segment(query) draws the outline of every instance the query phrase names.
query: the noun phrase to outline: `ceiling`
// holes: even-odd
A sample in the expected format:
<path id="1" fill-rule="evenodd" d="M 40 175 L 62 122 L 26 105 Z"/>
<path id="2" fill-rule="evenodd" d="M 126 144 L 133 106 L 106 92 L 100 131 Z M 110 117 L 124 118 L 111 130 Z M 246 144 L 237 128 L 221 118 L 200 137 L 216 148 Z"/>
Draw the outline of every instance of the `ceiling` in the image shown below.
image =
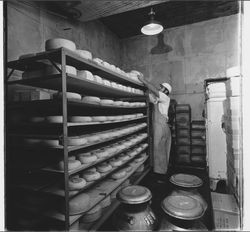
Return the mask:
<path id="1" fill-rule="evenodd" d="M 141 34 L 140 29 L 145 22 L 149 20 L 148 14 L 152 6 L 156 14 L 155 19 L 163 23 L 164 29 L 184 25 L 229 15 L 239 13 L 239 2 L 226 0 L 220 1 L 207 1 L 203 0 L 199 1 L 192 1 L 156 0 L 152 1 L 148 0 L 83 0 L 81 1 L 50 1 L 46 2 L 47 9 L 49 9 L 65 16 L 79 20 L 83 22 L 98 19 L 120 38 L 123 39 Z"/>

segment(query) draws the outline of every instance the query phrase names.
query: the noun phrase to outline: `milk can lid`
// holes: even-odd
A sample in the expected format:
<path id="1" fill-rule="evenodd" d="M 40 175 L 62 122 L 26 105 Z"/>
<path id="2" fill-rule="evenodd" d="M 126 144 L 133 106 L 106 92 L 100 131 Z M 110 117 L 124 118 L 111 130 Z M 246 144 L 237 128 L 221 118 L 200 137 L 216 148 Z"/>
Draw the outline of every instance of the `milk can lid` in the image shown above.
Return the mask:
<path id="1" fill-rule="evenodd" d="M 175 174 L 170 177 L 170 182 L 174 184 L 175 185 L 182 187 L 200 187 L 203 183 L 203 181 L 198 177 L 194 175 L 187 174 L 181 173 L 177 174 Z"/>
<path id="2" fill-rule="evenodd" d="M 123 203 L 130 204 L 138 204 L 143 203 L 149 201 L 152 197 L 150 190 L 145 187 L 137 185 L 132 185 L 123 188 L 118 192 L 117 197 L 118 200 Z"/>
<path id="3" fill-rule="evenodd" d="M 204 212 L 204 209 L 199 201 L 191 197 L 184 195 L 170 195 L 163 200 L 161 206 L 165 213 L 175 218 L 186 220 L 193 220 L 198 219 L 203 216 Z"/>

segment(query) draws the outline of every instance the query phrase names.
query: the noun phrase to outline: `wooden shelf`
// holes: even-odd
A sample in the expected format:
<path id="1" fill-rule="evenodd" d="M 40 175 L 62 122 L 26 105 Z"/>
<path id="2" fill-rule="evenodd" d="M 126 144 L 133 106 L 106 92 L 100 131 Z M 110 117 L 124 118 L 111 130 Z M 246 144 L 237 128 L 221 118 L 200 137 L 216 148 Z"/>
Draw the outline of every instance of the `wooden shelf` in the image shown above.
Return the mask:
<path id="1" fill-rule="evenodd" d="M 87 223 L 89 224 L 80 223 L 80 230 L 93 231 L 95 231 L 99 229 L 102 225 L 112 214 L 118 207 L 120 204 L 120 203 L 117 199 L 113 199 L 113 200 L 110 206 L 105 208 L 102 212 L 102 214 L 101 218 L 96 221 L 92 223 Z M 132 184 L 136 185 L 136 184 L 140 183 L 141 180 L 148 174 L 151 169 L 152 168 L 148 167 L 141 173 L 139 173 L 138 177 Z M 134 175 L 136 175 L 135 173 Z"/>
<path id="2" fill-rule="evenodd" d="M 61 55 L 63 52 L 66 56 L 66 61 L 67 65 L 73 66 L 79 70 L 88 70 L 94 74 L 99 75 L 103 78 L 112 81 L 118 82 L 122 84 L 128 84 L 134 87 L 141 88 L 145 89 L 144 85 L 129 78 L 123 75 L 113 71 L 101 65 L 97 64 L 91 60 L 85 59 L 80 57 L 72 51 L 65 48 L 61 48 L 53 51 L 47 51 L 35 54 L 36 56 L 18 60 L 8 62 L 7 66 L 12 69 L 23 71 L 27 70 L 29 68 L 38 69 L 45 66 L 38 60 L 51 59 L 56 62 L 61 63 Z"/>
<path id="3" fill-rule="evenodd" d="M 48 100 L 38 100 L 19 102 L 9 102 L 7 106 L 8 109 L 12 109 L 23 108 L 27 107 L 28 108 L 36 108 L 43 109 L 58 107 L 62 107 L 62 100 L 58 99 L 52 99 Z M 91 109 L 95 108 L 100 109 L 137 109 L 146 108 L 146 106 L 134 107 L 124 106 L 106 105 L 102 105 L 98 103 L 88 103 L 81 100 L 73 99 L 68 99 L 67 101 L 68 107 L 87 108 Z M 145 96 L 135 96 L 132 98 L 127 98 L 127 101 L 135 101 L 137 98 L 139 102 L 140 101 L 145 100 Z"/>
<path id="4" fill-rule="evenodd" d="M 86 212 L 90 210 L 98 204 L 106 197 L 109 195 L 118 187 L 132 175 L 146 160 L 146 159 L 142 162 L 137 164 L 130 173 L 127 174 L 127 176 L 121 179 L 117 180 L 105 180 L 108 182 L 105 182 L 101 183 L 95 190 L 89 190 L 84 193 L 86 193 L 90 195 L 90 206 L 88 210 Z M 65 215 L 57 211 L 50 211 L 44 213 L 45 216 L 61 221 L 65 222 Z M 84 213 L 76 215 L 71 215 L 69 220 L 71 225 L 81 217 Z M 110 185 L 107 188 L 107 183 Z M 92 195 L 93 191 L 94 191 L 96 192 Z"/>

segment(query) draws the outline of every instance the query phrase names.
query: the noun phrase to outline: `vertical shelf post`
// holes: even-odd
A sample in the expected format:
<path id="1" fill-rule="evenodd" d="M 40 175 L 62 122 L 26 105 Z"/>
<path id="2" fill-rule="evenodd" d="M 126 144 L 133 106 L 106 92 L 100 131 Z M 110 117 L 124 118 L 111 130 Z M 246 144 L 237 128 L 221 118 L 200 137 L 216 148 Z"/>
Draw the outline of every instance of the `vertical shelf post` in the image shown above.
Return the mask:
<path id="1" fill-rule="evenodd" d="M 61 59 L 62 79 L 62 98 L 63 128 L 63 143 L 64 149 L 63 147 L 64 157 L 64 180 L 65 200 L 65 230 L 69 230 L 69 193 L 68 182 L 69 178 L 68 169 L 68 136 L 67 117 L 67 82 L 66 77 L 67 79 L 66 70 L 66 56 L 65 51 L 62 47 L 61 52 Z"/>

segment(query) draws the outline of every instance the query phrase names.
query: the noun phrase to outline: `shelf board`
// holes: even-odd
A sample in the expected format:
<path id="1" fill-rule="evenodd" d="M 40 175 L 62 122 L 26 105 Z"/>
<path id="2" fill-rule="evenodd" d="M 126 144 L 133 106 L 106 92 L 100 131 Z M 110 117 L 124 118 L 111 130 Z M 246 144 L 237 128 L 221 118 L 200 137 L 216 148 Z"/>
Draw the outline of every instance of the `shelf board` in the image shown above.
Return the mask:
<path id="1" fill-rule="evenodd" d="M 143 96 L 143 95 L 132 93 L 111 87 L 100 84 L 86 79 L 82 79 L 75 75 L 69 74 L 68 73 L 66 78 L 67 82 L 67 91 L 70 92 L 74 92 L 86 95 L 108 97 L 124 97 Z M 25 79 L 13 81 L 9 81 L 8 84 L 16 84 L 36 87 L 41 88 L 49 89 L 53 90 L 62 91 L 62 75 L 60 74 L 53 74 L 55 75 L 50 75 L 46 77 L 40 78 Z"/>
<path id="2" fill-rule="evenodd" d="M 111 205 L 103 209 L 101 218 L 96 221 L 92 223 L 85 223 L 87 224 L 81 223 L 80 226 L 80 230 L 93 231 L 95 231 L 99 229 L 102 225 L 112 214 L 118 207 L 120 204 L 120 202 L 116 199 L 114 199 L 111 204 Z M 135 185 L 139 183 L 149 172 L 152 169 L 149 167 L 143 171 L 133 183 Z"/>
<path id="3" fill-rule="evenodd" d="M 32 108 L 30 107 L 38 108 L 42 108 L 55 107 L 62 106 L 62 100 L 58 99 L 52 99 L 48 100 L 36 100 L 20 102 L 10 102 L 6 105 L 8 109 L 13 109 L 25 107 Z M 88 103 L 81 100 L 75 99 L 67 99 L 68 107 L 74 106 L 73 107 L 89 108 L 106 109 L 135 109 L 146 108 L 146 106 L 134 107 L 123 106 L 107 105 L 102 105 L 98 103 Z M 140 97 L 133 97 L 133 102 L 136 98 L 140 98 Z M 130 101 L 129 97 L 128 99 L 127 97 L 127 101 Z M 146 98 L 144 97 L 142 95 L 141 98 Z M 141 101 L 143 99 L 141 99 L 137 101 Z"/>
<path id="4" fill-rule="evenodd" d="M 68 122 L 67 125 L 69 127 L 82 126 L 101 125 L 112 124 L 116 124 L 124 122 L 131 122 L 147 118 L 147 116 L 142 116 L 137 118 L 118 120 L 114 121 L 96 122 L 86 122 L 80 123 Z M 62 129 L 63 123 L 57 123 L 41 122 L 37 123 L 27 122 L 22 122 L 17 124 L 12 124 L 11 127 L 12 125 L 15 129 L 19 127 L 20 126 L 35 127 L 39 128 L 40 127 L 44 128 L 49 127 L 49 128 L 54 127 L 61 127 Z"/>
<path id="5" fill-rule="evenodd" d="M 126 148 L 118 152 L 117 152 L 111 156 L 103 158 L 104 159 L 100 159 L 92 163 L 88 164 L 82 164 L 79 168 L 69 171 L 69 175 L 72 175 L 91 167 L 92 166 L 96 165 L 109 159 L 116 156 L 117 155 L 141 143 L 146 139 L 148 138 L 146 138 L 144 139 L 128 148 Z M 44 167 L 46 168 L 42 168 L 42 170 L 48 172 L 64 174 L 64 171 L 55 169 L 56 168 L 50 167 Z"/>
<path id="6" fill-rule="evenodd" d="M 134 87 L 145 88 L 143 84 L 135 81 L 121 74 L 115 72 L 101 65 L 96 64 L 94 61 L 82 58 L 74 52 L 65 48 L 61 48 L 53 51 L 47 51 L 38 53 L 33 57 L 26 58 L 24 59 L 11 61 L 7 63 L 7 67 L 13 69 L 24 71 L 28 68 L 32 67 L 33 69 L 38 68 L 39 70 L 43 64 L 38 60 L 44 60 L 50 58 L 56 62 L 61 63 L 61 55 L 63 51 L 66 56 L 66 61 L 67 65 L 73 66 L 79 70 L 89 70 L 94 74 L 99 75 L 103 78 L 112 81 L 118 82 L 122 84 L 128 84 Z"/>
<path id="7" fill-rule="evenodd" d="M 88 143 L 83 145 L 77 146 L 68 146 L 68 152 L 70 152 L 85 148 L 104 143 L 121 138 L 125 137 L 126 136 L 131 135 L 137 132 L 146 128 L 147 126 L 144 127 L 139 129 L 134 131 L 135 132 L 130 132 L 121 136 L 104 140 L 93 143 Z M 59 139 L 59 136 L 51 135 L 37 135 L 21 134 L 23 135 L 17 134 L 10 134 L 9 136 L 23 137 L 28 138 L 39 138 L 43 139 L 45 138 L 50 139 L 48 138 L 55 139 Z M 21 146 L 19 147 L 24 147 L 38 149 L 40 150 L 41 148 L 48 149 L 63 150 L 64 148 L 63 144 L 58 146 L 52 147 L 33 146 Z M 104 132 L 108 133 L 111 131 L 101 131 Z M 86 136 L 91 136 L 89 135 L 83 135 Z M 96 134 L 92 134 L 90 135 L 94 135 Z M 122 129 L 123 127 L 119 128 Z"/>
<path id="8" fill-rule="evenodd" d="M 90 201 L 90 206 L 88 210 L 81 214 L 75 215 L 71 215 L 69 219 L 70 225 L 71 225 L 76 221 L 86 212 L 90 210 L 98 204 L 106 197 L 109 195 L 118 187 L 132 175 L 146 160 L 146 159 L 142 162 L 137 164 L 130 173 L 128 173 L 126 177 L 123 178 L 118 180 L 114 180 L 110 181 L 111 180 L 106 180 L 107 182 L 103 183 L 97 188 L 94 189 L 96 190 L 90 190 L 84 193 L 89 193 L 91 198 Z M 43 213 L 45 216 L 61 221 L 65 222 L 65 215 L 57 211 L 51 211 Z M 105 186 L 107 183 L 108 181 L 109 185 L 108 187 L 106 186 Z M 93 194 L 93 191 L 96 191 L 96 193 L 91 195 L 92 192 Z"/>

